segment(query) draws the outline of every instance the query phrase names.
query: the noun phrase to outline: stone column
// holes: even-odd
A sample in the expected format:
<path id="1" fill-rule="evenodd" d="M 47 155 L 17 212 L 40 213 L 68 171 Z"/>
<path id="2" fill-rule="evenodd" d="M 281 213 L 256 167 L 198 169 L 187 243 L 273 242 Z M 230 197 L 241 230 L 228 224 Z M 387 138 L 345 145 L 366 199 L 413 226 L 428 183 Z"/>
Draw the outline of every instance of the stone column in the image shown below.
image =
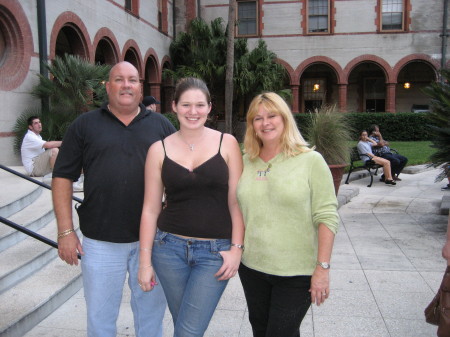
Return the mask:
<path id="1" fill-rule="evenodd" d="M 396 111 L 395 107 L 396 105 L 396 83 L 387 83 L 386 88 L 386 106 L 385 108 L 386 112 L 395 113 Z"/>
<path id="2" fill-rule="evenodd" d="M 347 112 L 347 89 L 348 85 L 346 84 L 338 84 L 338 103 L 339 111 L 342 112 Z"/>
<path id="3" fill-rule="evenodd" d="M 292 95 L 292 113 L 294 114 L 299 113 L 299 85 L 291 85 Z"/>

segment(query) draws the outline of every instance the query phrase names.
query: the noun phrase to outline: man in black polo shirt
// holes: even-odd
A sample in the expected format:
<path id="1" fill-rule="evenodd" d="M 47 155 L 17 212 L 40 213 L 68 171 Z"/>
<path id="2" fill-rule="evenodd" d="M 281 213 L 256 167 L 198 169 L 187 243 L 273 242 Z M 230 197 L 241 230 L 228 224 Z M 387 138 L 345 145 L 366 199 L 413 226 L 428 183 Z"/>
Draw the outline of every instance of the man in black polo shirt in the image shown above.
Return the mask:
<path id="1" fill-rule="evenodd" d="M 139 228 L 144 192 L 144 168 L 147 151 L 151 144 L 176 131 L 169 121 L 161 115 L 145 109 L 144 105 L 139 104 L 141 97 L 141 87 L 138 70 L 129 62 L 120 62 L 111 69 L 109 80 L 106 84 L 109 102 L 100 108 L 83 114 L 74 121 L 67 131 L 53 171 L 53 201 L 58 227 L 58 250 L 60 258 L 71 265 L 78 265 L 77 252 L 82 255 L 81 265 L 88 320 L 88 337 L 116 337 L 116 323 L 122 296 L 124 282 L 128 274 L 136 336 L 162 337 L 162 321 L 166 305 L 164 294 L 160 286 L 155 286 L 152 292 L 145 292 L 140 289 L 137 279 L 139 264 Z M 82 170 L 84 174 L 84 186 L 85 198 L 78 210 L 81 231 L 83 238 L 82 245 L 73 227 L 72 216 L 72 182 L 77 180 Z"/>

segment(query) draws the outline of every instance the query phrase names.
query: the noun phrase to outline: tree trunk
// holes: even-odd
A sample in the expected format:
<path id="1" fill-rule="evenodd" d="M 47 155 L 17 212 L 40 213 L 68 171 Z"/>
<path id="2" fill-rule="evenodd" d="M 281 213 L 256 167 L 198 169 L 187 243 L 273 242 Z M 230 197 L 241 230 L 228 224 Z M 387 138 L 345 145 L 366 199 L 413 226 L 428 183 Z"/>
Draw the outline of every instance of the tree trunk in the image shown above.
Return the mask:
<path id="1" fill-rule="evenodd" d="M 235 14 L 236 0 L 229 0 L 229 7 L 227 41 L 227 47 L 226 68 L 225 91 L 225 132 L 232 134 L 232 118 L 233 96 L 233 83 L 234 61 L 234 46 L 235 24 Z"/>

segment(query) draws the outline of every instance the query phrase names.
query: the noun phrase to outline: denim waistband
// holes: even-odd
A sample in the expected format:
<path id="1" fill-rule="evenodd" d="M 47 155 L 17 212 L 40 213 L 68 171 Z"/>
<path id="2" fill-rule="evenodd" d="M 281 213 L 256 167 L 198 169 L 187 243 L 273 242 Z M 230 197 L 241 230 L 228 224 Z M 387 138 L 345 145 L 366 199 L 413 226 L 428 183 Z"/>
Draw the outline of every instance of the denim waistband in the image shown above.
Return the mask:
<path id="1" fill-rule="evenodd" d="M 214 251 L 221 248 L 226 245 L 231 245 L 231 239 L 204 239 L 186 238 L 182 237 L 166 232 L 157 229 L 157 234 L 156 232 L 155 240 L 160 241 L 164 241 L 182 245 L 193 246 L 205 248 L 210 249 Z"/>

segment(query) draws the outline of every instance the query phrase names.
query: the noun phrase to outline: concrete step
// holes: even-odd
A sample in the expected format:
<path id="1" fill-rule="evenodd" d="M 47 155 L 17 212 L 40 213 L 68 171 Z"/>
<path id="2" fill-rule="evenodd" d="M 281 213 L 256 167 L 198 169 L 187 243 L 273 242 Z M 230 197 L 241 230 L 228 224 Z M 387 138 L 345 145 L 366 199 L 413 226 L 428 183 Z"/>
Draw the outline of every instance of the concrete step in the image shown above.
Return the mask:
<path id="1" fill-rule="evenodd" d="M 82 287 L 81 274 L 81 267 L 70 266 L 59 259 L 54 260 L 26 279 L 0 295 L 0 336 L 5 337 L 15 337 L 22 336 L 50 314 L 77 292 Z"/>
<path id="2" fill-rule="evenodd" d="M 0 222 L 0 337 L 13 337 L 22 336 L 55 310 L 82 287 L 81 276 L 81 268 L 69 266 L 58 258 L 56 249 Z M 0 215 L 39 234 L 56 242 L 57 228 L 51 198 L 51 191 L 8 172 L 0 170 L 0 184 L 2 188 L 0 192 Z M 74 210 L 74 226 L 78 229 L 78 218 Z M 13 167 L 18 171 L 23 173 L 23 169 Z M 77 197 L 83 198 L 82 193 L 77 193 Z"/>
<path id="3" fill-rule="evenodd" d="M 20 178 L 12 173 L 0 169 L 0 180 L 2 189 L 0 193 L 0 216 L 7 218 L 23 209 L 39 197 L 43 190 L 39 185 L 33 183 Z M 12 167 L 12 169 L 24 174 L 26 173 L 23 167 Z M 43 178 L 37 178 L 38 180 Z"/>
<path id="4" fill-rule="evenodd" d="M 28 238 L 2 252 L 0 256 L 0 294 L 7 290 L 42 268 L 53 260 L 58 257 L 57 249 L 29 236 Z M 37 232 L 39 234 L 56 242 L 56 235 L 57 231 L 56 220 L 52 220 L 47 226 Z M 78 224 L 77 219 L 74 219 L 74 226 L 78 229 Z M 81 234 L 77 230 L 78 235 Z"/>
<path id="5" fill-rule="evenodd" d="M 37 231 L 45 226 L 54 219 L 54 215 L 51 197 L 51 192 L 41 187 L 38 188 L 42 190 L 40 196 L 18 212 L 8 217 L 9 220 L 30 230 Z M 0 227 L 0 252 L 1 252 L 27 238 L 27 235 L 8 226 L 4 225 Z"/>

